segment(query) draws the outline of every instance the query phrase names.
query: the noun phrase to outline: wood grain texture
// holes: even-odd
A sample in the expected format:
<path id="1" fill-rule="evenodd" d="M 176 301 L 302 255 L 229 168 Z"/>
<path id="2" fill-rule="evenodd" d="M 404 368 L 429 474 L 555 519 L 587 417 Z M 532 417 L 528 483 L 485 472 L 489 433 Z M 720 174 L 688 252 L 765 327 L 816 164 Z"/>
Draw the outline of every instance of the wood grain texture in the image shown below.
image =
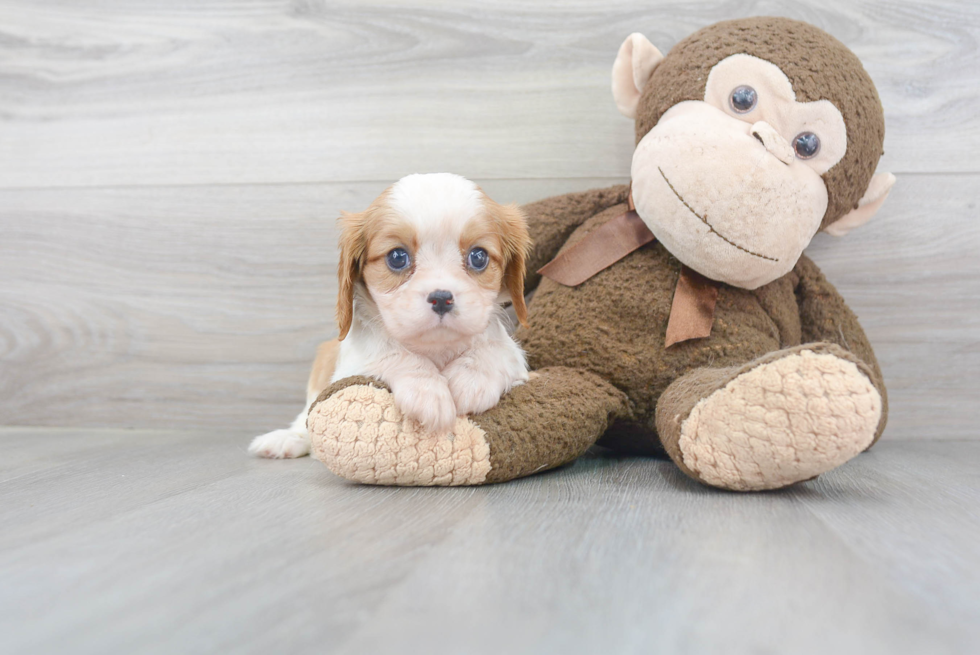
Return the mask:
<path id="1" fill-rule="evenodd" d="M 855 50 L 877 82 L 887 111 L 888 134 L 883 168 L 899 172 L 899 186 L 874 224 L 839 242 L 820 237 L 810 250 L 861 317 L 878 351 L 892 395 L 891 437 L 974 437 L 974 400 L 980 391 L 980 280 L 978 273 L 977 173 L 980 6 L 963 2 L 804 2 L 782 5 L 741 0 L 709 4 L 673 2 L 353 2 L 208 0 L 153 3 L 113 0 L 92 4 L 0 1 L 0 424 L 238 428 L 260 432 L 284 424 L 301 405 L 303 381 L 316 342 L 332 335 L 337 211 L 363 208 L 384 186 L 403 174 L 423 170 L 453 170 L 475 178 L 498 200 L 520 202 L 625 180 L 632 150 L 632 124 L 617 114 L 609 96 L 610 61 L 624 35 L 639 28 L 665 49 L 698 27 L 727 17 L 784 13 L 829 30 Z"/>
<path id="2" fill-rule="evenodd" d="M 2 429 L 0 442 L 5 454 L 0 485 L 0 651 L 35 653 L 178 652 L 495 653 L 697 652 L 754 653 L 974 653 L 980 627 L 980 513 L 980 442 L 886 442 L 829 475 L 782 492 L 759 494 L 722 493 L 695 484 L 665 460 L 586 458 L 558 471 L 498 486 L 463 489 L 393 489 L 350 485 L 310 459 L 283 462 L 247 458 L 248 433 Z"/>
<path id="3" fill-rule="evenodd" d="M 247 427 L 262 432 L 274 428 L 303 407 L 307 374 L 318 342 L 335 336 L 337 244 L 335 220 L 341 210 L 362 210 L 385 188 L 385 184 L 277 185 L 0 191 L 0 335 L 0 424 L 190 427 Z M 567 181 L 497 181 L 486 186 L 498 198 L 522 202 L 568 189 Z M 580 180 L 582 186 L 609 184 L 607 180 Z"/>
<path id="4" fill-rule="evenodd" d="M 261 432 L 284 425 L 299 410 L 316 342 L 336 334 L 333 317 L 336 288 L 336 236 L 334 219 L 340 209 L 359 210 L 384 188 L 380 183 L 334 185 L 280 185 L 128 189 L 0 191 L 0 280 L 0 424 L 170 428 L 227 427 Z M 980 227 L 975 214 L 980 189 L 977 176 L 902 175 L 883 212 L 871 224 L 842 239 L 820 236 L 809 251 L 862 319 L 882 364 L 891 396 L 891 420 L 885 438 L 975 438 L 975 403 L 980 391 Z M 486 181 L 487 192 L 500 201 L 524 202 L 555 193 L 607 184 L 610 180 L 532 181 Z"/>
<path id="5" fill-rule="evenodd" d="M 711 3 L 641 0 L 601 2 L 361 2 L 208 0 L 150 3 L 116 0 L 96 4 L 4 0 L 0 12 L 0 187 L 280 183 L 394 180 L 409 172 L 449 170 L 478 179 L 627 177 L 633 143 L 631 122 L 615 112 L 608 75 L 618 46 L 629 32 L 643 31 L 664 51 L 692 31 L 721 19 L 773 13 L 810 21 L 838 37 L 861 57 L 878 86 L 886 111 L 888 131 L 882 168 L 896 172 L 978 172 L 975 153 L 980 145 L 980 5 L 973 2 L 812 0 L 790 3 L 739 0 Z"/>

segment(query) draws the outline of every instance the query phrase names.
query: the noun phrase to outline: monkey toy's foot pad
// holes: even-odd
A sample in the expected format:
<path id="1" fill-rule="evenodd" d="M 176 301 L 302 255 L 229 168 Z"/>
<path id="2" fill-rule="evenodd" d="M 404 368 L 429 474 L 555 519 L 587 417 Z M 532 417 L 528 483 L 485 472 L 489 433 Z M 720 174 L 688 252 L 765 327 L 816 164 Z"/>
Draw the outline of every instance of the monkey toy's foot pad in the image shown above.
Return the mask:
<path id="1" fill-rule="evenodd" d="M 882 410 L 881 397 L 870 381 L 853 362 L 830 354 L 803 350 L 744 372 L 696 404 L 682 425 L 678 445 L 685 465 L 707 484 L 734 490 L 757 490 L 778 488 L 815 477 L 840 465 L 857 455 L 872 443 Z"/>
<path id="2" fill-rule="evenodd" d="M 377 383 L 347 386 L 329 395 L 325 392 L 311 410 L 308 419 L 313 455 L 337 475 L 350 480 L 367 484 L 413 486 L 442 486 L 483 484 L 491 468 L 489 447 L 483 430 L 465 418 L 458 418 L 452 434 L 433 436 L 425 432 L 416 421 L 404 418 L 396 407 L 390 391 Z"/>

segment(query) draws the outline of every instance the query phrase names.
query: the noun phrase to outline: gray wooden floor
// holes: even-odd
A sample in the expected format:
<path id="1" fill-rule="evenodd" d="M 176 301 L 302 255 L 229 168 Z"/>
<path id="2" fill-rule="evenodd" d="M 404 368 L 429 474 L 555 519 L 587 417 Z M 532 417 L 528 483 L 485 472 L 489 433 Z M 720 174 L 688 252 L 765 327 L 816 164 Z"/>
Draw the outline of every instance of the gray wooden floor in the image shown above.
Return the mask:
<path id="1" fill-rule="evenodd" d="M 664 460 L 587 458 L 565 469 L 506 485 L 466 489 L 395 489 L 354 486 L 335 477 L 314 460 L 264 461 L 245 456 L 246 433 L 7 428 L 0 430 L 0 651 L 7 653 L 174 653 L 216 652 L 469 653 L 977 653 L 980 630 L 980 441 L 885 441 L 844 468 L 786 492 L 745 495 L 717 492 L 692 484 Z"/>

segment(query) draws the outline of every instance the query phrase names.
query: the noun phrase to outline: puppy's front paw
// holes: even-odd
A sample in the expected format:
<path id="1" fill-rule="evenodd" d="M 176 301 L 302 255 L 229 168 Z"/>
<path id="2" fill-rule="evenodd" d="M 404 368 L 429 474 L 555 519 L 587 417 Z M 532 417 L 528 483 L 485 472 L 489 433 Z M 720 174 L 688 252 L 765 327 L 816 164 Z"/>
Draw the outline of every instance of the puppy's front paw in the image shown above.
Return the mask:
<path id="1" fill-rule="evenodd" d="M 285 429 L 280 429 L 259 436 L 253 439 L 248 449 L 249 453 L 255 456 L 266 458 L 296 458 L 308 455 L 310 450 L 310 442 L 307 436 Z"/>
<path id="2" fill-rule="evenodd" d="M 481 414 L 497 405 L 503 393 L 510 387 L 501 375 L 487 375 L 465 365 L 450 365 L 444 372 L 459 415 Z"/>
<path id="3" fill-rule="evenodd" d="M 502 392 L 498 385 L 490 386 L 477 386 L 467 383 L 462 383 L 454 386 L 452 390 L 458 413 L 462 416 L 480 414 L 494 407 L 499 402 Z"/>
<path id="4" fill-rule="evenodd" d="M 427 430 L 435 434 L 447 433 L 453 428 L 457 415 L 457 408 L 449 388 L 443 378 L 410 379 L 391 384 L 396 405 L 403 415 L 417 421 Z"/>

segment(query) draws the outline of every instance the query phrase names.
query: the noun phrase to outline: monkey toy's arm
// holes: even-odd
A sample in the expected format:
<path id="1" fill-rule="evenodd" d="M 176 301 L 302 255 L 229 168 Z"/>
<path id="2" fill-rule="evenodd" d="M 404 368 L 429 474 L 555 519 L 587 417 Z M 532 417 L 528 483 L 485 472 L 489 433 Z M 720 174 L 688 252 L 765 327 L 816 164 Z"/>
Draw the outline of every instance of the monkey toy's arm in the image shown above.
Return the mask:
<path id="1" fill-rule="evenodd" d="M 804 255 L 800 259 L 793 271 L 798 280 L 795 290 L 800 312 L 803 343 L 826 342 L 835 344 L 855 355 L 870 368 L 873 377 L 872 382 L 881 395 L 883 407 L 882 418 L 875 436 L 876 441 L 884 429 L 887 415 L 887 396 L 881 370 L 870 343 L 856 316 L 833 285 L 827 280 L 814 262 Z"/>
<path id="2" fill-rule="evenodd" d="M 533 243 L 533 250 L 527 262 L 527 272 L 525 284 L 525 293 L 533 290 L 540 281 L 540 275 L 536 272 L 555 257 L 573 231 L 584 222 L 609 207 L 626 202 L 629 192 L 629 185 L 616 185 L 610 187 L 552 197 L 525 205 L 521 208 L 527 216 L 529 233 Z"/>

